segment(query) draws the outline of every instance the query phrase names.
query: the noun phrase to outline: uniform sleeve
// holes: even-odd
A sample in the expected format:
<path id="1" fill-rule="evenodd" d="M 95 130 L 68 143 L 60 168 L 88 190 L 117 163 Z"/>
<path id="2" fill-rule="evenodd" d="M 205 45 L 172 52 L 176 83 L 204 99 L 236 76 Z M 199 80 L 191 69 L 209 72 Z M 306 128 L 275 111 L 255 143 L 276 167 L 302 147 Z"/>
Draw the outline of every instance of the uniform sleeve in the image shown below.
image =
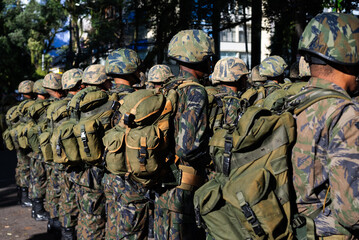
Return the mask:
<path id="1" fill-rule="evenodd" d="M 184 110 L 178 120 L 178 133 L 175 137 L 176 143 L 176 153 L 180 159 L 184 160 L 189 162 L 200 158 L 207 154 L 207 150 L 209 139 L 209 133 L 207 123 L 208 119 L 207 112 L 207 104 L 208 106 L 207 94 L 204 88 L 202 88 L 195 86 L 185 87 L 185 99 L 185 106 Z"/>
<path id="2" fill-rule="evenodd" d="M 331 189 L 330 193 L 332 204 L 330 204 L 330 208 L 334 216 L 342 226 L 349 228 L 354 226 L 358 228 L 359 214 L 359 109 L 354 105 L 350 105 L 334 120 L 332 126 L 330 127 L 331 133 L 329 140 L 328 155 L 328 168 L 330 184 Z"/>

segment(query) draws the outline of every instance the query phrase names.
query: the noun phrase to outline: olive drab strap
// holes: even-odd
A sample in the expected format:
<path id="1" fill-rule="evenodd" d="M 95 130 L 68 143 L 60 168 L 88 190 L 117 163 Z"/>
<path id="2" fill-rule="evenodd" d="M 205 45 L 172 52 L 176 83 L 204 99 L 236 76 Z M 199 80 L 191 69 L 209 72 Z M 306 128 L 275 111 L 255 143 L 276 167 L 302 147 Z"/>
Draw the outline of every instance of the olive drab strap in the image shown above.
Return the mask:
<path id="1" fill-rule="evenodd" d="M 138 152 L 138 157 L 140 164 L 140 169 L 143 173 L 144 172 L 146 171 L 146 167 L 147 149 L 147 141 L 146 137 L 141 137 L 140 140 L 140 148 Z"/>
<path id="2" fill-rule="evenodd" d="M 231 167 L 231 160 L 232 154 L 233 140 L 232 133 L 233 135 L 234 128 L 230 129 L 225 136 L 224 150 L 223 159 L 223 174 L 224 172 L 225 176 L 229 176 L 230 171 Z"/>
<path id="3" fill-rule="evenodd" d="M 84 146 L 84 150 L 87 156 L 90 157 L 91 157 L 91 153 L 88 145 L 88 140 L 86 132 L 85 126 L 83 123 L 81 126 L 81 133 L 80 137 L 82 141 Z"/>

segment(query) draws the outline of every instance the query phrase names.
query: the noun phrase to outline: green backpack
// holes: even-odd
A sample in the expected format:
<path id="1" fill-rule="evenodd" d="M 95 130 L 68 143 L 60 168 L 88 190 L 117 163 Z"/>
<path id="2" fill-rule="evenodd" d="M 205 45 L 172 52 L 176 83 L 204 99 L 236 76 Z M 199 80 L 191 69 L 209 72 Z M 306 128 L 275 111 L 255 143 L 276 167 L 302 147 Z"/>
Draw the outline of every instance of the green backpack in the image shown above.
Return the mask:
<path id="1" fill-rule="evenodd" d="M 19 146 L 17 140 L 15 143 L 15 132 L 10 130 L 15 129 L 19 122 L 19 114 L 17 110 L 17 106 L 12 106 L 7 112 L 5 116 L 5 120 L 8 127 L 2 134 L 3 140 L 7 149 L 11 151 L 15 149 L 19 149 Z"/>
<path id="2" fill-rule="evenodd" d="M 31 127 L 35 125 L 35 121 L 28 116 L 28 111 L 30 108 L 35 102 L 34 100 L 23 100 L 18 106 L 17 111 L 19 112 L 20 120 L 20 124 L 16 127 L 16 131 L 18 144 L 22 149 L 29 149 L 30 147 L 29 140 L 28 142 L 27 134 Z"/>
<path id="3" fill-rule="evenodd" d="M 119 110 L 121 117 L 119 124 L 107 132 L 103 139 L 105 150 L 104 159 L 106 163 L 106 168 L 114 174 L 130 176 L 134 180 L 141 183 L 145 186 L 149 186 L 158 182 L 160 176 L 168 154 L 168 146 L 170 126 L 170 120 L 175 110 L 177 99 L 177 93 L 171 89 L 166 98 L 162 93 L 152 90 L 139 90 L 129 94 L 120 101 L 121 106 Z"/>
<path id="4" fill-rule="evenodd" d="M 94 86 L 89 86 L 76 94 L 68 104 L 67 110 L 71 113 L 71 117 L 57 127 L 52 136 L 50 141 L 51 143 L 54 161 L 58 163 L 63 163 L 76 164 L 81 161 L 93 164 L 99 164 L 103 153 L 103 147 L 102 140 L 105 130 L 111 127 L 112 122 L 111 121 L 113 114 L 118 106 L 115 101 L 110 101 L 107 93 Z"/>
<path id="5" fill-rule="evenodd" d="M 249 107 L 239 120 L 236 127 L 227 129 L 218 129 L 210 141 L 210 153 L 215 165 L 216 171 L 214 179 L 210 180 L 195 192 L 194 202 L 198 225 L 204 227 L 210 236 L 216 239 L 290 239 L 294 238 L 293 228 L 298 235 L 298 225 L 294 224 L 298 218 L 294 218 L 295 193 L 292 188 L 290 171 L 291 167 L 291 149 L 294 143 L 296 131 L 295 121 L 292 114 L 298 114 L 309 106 L 322 99 L 334 97 L 348 99 L 345 95 L 331 90 L 321 90 L 315 89 L 302 92 L 295 96 L 290 97 L 285 101 L 279 101 L 272 110 L 255 106 Z M 300 235 L 300 239 L 313 239 L 309 236 L 314 236 L 314 224 L 312 219 L 306 219 L 306 231 Z M 298 97 L 307 93 L 311 94 L 299 102 Z"/>

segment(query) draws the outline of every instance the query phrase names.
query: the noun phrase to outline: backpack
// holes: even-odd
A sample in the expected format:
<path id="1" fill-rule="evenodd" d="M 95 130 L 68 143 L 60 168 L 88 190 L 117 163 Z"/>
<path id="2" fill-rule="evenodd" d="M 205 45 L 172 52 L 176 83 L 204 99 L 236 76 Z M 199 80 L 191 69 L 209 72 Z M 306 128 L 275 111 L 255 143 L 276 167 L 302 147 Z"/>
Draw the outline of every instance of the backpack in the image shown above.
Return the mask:
<path id="1" fill-rule="evenodd" d="M 168 154 L 168 148 L 170 125 L 170 118 L 173 116 L 177 99 L 177 94 L 174 90 L 170 90 L 166 97 L 162 93 L 155 90 L 142 89 L 129 94 L 120 101 L 121 106 L 119 110 L 121 116 L 119 124 L 107 132 L 103 138 L 103 142 L 105 146 L 104 160 L 106 163 L 106 168 L 111 172 L 118 175 L 127 176 L 140 183 L 144 186 L 150 186 L 158 182 L 160 176 Z"/>
<path id="2" fill-rule="evenodd" d="M 261 106 L 261 105 L 266 97 L 273 92 L 279 89 L 281 89 L 281 87 L 279 84 L 273 83 L 265 83 L 267 84 L 255 86 L 251 88 L 250 87 L 247 91 L 242 94 L 241 99 L 245 99 L 249 104 L 249 106 L 258 105 L 256 106 Z"/>
<path id="3" fill-rule="evenodd" d="M 97 164 L 101 159 L 103 152 L 102 138 L 105 132 L 111 125 L 113 114 L 118 106 L 117 102 L 109 100 L 108 94 L 95 86 L 90 86 L 81 90 L 72 98 L 68 104 L 67 110 L 71 113 L 71 117 L 58 126 L 52 135 L 50 142 L 51 143 L 54 161 L 58 163 L 68 163 L 75 164 L 81 161 L 93 164 Z"/>
<path id="4" fill-rule="evenodd" d="M 23 149 L 29 149 L 30 147 L 29 142 L 27 136 L 27 134 L 30 129 L 36 123 L 28 116 L 28 112 L 29 108 L 36 102 L 33 100 L 28 99 L 23 101 L 18 105 L 17 111 L 19 112 L 20 122 L 20 124 L 16 127 L 15 134 L 17 135 L 16 137 L 19 147 Z"/>
<path id="5" fill-rule="evenodd" d="M 15 149 L 19 149 L 19 146 L 17 140 L 15 143 L 15 133 L 13 130 L 13 135 L 11 134 L 11 130 L 16 127 L 19 123 L 19 114 L 17 110 L 17 106 L 12 106 L 7 112 L 5 116 L 5 120 L 8 127 L 2 134 L 3 140 L 7 149 L 11 151 Z"/>
<path id="6" fill-rule="evenodd" d="M 249 107 L 239 120 L 237 126 L 227 129 L 218 129 L 210 141 L 210 153 L 215 165 L 216 171 L 214 179 L 210 180 L 195 192 L 194 201 L 197 222 L 198 226 L 204 227 L 209 234 L 216 239 L 290 239 L 294 238 L 293 229 L 298 233 L 298 228 L 304 224 L 295 224 L 300 218 L 294 217 L 295 195 L 292 188 L 290 171 L 291 167 L 291 149 L 295 140 L 296 128 L 293 114 L 298 114 L 309 106 L 322 99 L 333 97 L 348 99 L 346 96 L 333 90 L 322 90 L 314 89 L 299 93 L 275 104 L 272 110 L 256 106 Z M 305 219 L 304 227 L 308 228 L 304 232 L 304 239 L 315 234 L 313 219 Z M 307 93 L 311 94 L 299 102 L 298 97 Z"/>

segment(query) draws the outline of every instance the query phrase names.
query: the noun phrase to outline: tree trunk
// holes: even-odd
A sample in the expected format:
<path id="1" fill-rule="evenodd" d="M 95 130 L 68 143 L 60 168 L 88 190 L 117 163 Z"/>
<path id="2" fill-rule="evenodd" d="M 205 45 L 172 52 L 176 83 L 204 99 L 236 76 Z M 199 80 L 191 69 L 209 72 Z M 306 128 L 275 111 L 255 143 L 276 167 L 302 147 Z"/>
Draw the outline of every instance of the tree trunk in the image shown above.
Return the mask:
<path id="1" fill-rule="evenodd" d="M 251 46 L 251 66 L 252 68 L 257 65 L 260 64 L 261 60 L 261 32 L 262 12 L 262 0 L 252 0 L 252 17 Z"/>

